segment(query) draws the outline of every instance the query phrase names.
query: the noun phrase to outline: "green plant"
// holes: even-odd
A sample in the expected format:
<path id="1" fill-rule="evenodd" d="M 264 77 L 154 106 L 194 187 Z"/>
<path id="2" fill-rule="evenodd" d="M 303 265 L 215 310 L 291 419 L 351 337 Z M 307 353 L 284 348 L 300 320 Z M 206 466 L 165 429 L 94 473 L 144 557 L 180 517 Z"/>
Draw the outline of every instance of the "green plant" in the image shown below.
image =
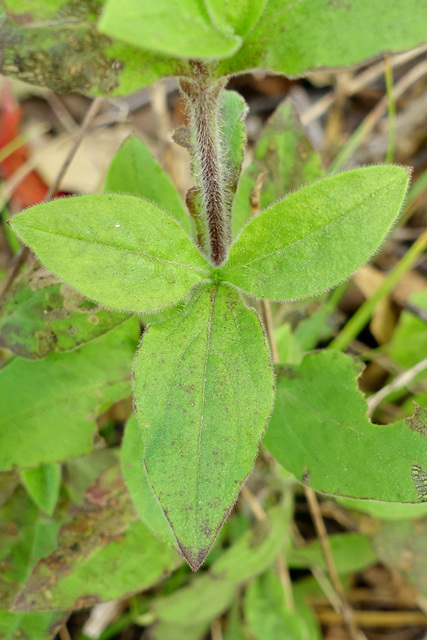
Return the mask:
<path id="1" fill-rule="evenodd" d="M 279 355 L 274 364 L 258 312 L 263 300 L 277 302 L 317 296 L 347 279 L 377 251 L 397 221 L 409 183 L 409 169 L 392 164 L 360 168 L 325 177 L 321 161 L 308 142 L 291 102 L 282 103 L 267 124 L 249 166 L 242 172 L 247 107 L 241 96 L 225 88 L 228 76 L 256 68 L 294 76 L 319 67 L 351 65 L 386 50 L 403 50 L 424 41 L 425 10 L 418 2 L 396 2 L 378 22 L 378 6 L 370 0 L 346 3 L 243 0 L 228 2 L 110 0 L 106 2 L 34 2 L 31 21 L 22 18 L 19 0 L 6 0 L 0 23 L 11 42 L 1 64 L 4 72 L 63 91 L 78 90 L 95 95 L 122 95 L 164 76 L 178 76 L 190 124 L 176 131 L 173 139 L 189 151 L 194 181 L 184 205 L 174 186 L 139 138 L 129 137 L 112 160 L 102 194 L 57 199 L 35 206 L 14 217 L 10 226 L 54 275 L 38 270 L 27 272 L 16 282 L 0 313 L 0 341 L 15 355 L 0 372 L 5 401 L 0 420 L 0 465 L 9 499 L 0 510 L 5 558 L 12 558 L 0 618 L 0 631 L 18 628 L 39 637 L 63 621 L 69 610 L 144 590 L 181 564 L 176 548 L 194 571 L 202 565 L 253 467 L 261 438 L 271 454 L 300 482 L 381 517 L 414 517 L 425 512 L 427 459 L 424 412 L 381 428 L 370 423 L 366 402 L 356 385 L 361 366 L 337 349 L 303 355 L 316 347 L 332 297 L 293 334 L 285 324 L 276 334 Z M 285 547 L 289 566 L 299 568 L 323 563 L 316 545 L 298 553 L 291 545 L 289 534 L 292 501 L 287 488 L 283 502 L 269 506 L 266 517 L 251 530 L 244 516 L 225 531 L 227 550 L 209 555 L 206 571 L 188 585 L 177 571 L 176 587 L 153 602 L 142 600 L 132 619 L 158 620 L 157 638 L 201 638 L 211 620 L 230 607 L 239 587 L 253 579 L 245 598 L 246 619 L 254 637 L 261 638 L 267 617 L 269 639 L 285 623 L 296 637 L 318 638 L 318 631 L 297 588 L 292 611 L 270 566 Z M 139 337 L 139 319 L 145 328 L 133 368 L 133 393 L 136 412 L 127 422 L 118 464 L 117 447 L 93 450 L 94 420 L 102 411 L 130 394 L 129 372 Z M 331 544 L 340 574 L 367 566 L 376 557 L 363 535 L 335 536 Z M 397 354 L 408 331 L 426 340 L 422 325 L 405 316 L 391 348 Z M 258 206 L 250 201 L 260 173 L 264 176 Z M 273 482 L 288 488 L 289 477 L 279 469 Z M 23 532 L 18 541 L 8 530 L 11 521 Z M 359 554 L 356 567 L 347 567 L 353 549 Z M 116 581 L 102 579 L 120 565 Z M 23 404 L 19 388 L 29 389 Z"/>
<path id="2" fill-rule="evenodd" d="M 134 367 L 134 400 L 144 440 L 144 463 L 149 481 L 168 520 L 181 552 L 194 570 L 201 566 L 251 469 L 274 402 L 274 377 L 263 331 L 256 313 L 241 299 L 294 300 L 318 294 L 341 282 L 371 257 L 385 239 L 399 214 L 409 181 L 407 169 L 397 166 L 377 166 L 354 170 L 317 180 L 271 205 L 237 231 L 230 215 L 242 158 L 244 105 L 239 97 L 225 91 L 222 76 L 234 67 L 227 57 L 221 64 L 207 60 L 231 55 L 257 21 L 268 20 L 268 14 L 260 18 L 264 3 L 255 3 L 224 13 L 220 2 L 209 3 L 208 13 L 190 2 L 179 4 L 177 20 L 181 27 L 172 35 L 164 25 L 164 13 L 170 5 L 158 2 L 153 10 L 131 0 L 126 3 L 108 2 L 100 24 L 100 30 L 135 45 L 143 41 L 151 49 L 190 58 L 180 88 L 188 106 L 189 129 L 181 133 L 192 159 L 195 184 L 191 197 L 200 248 L 192 240 L 188 217 L 167 178 L 159 172 L 143 195 L 153 201 L 109 192 L 116 189 L 132 192 L 127 167 L 133 163 L 134 171 L 145 172 L 148 186 L 156 169 L 143 146 L 133 139 L 123 147 L 107 178 L 105 194 L 62 199 L 36 206 L 13 219 L 12 228 L 50 270 L 86 296 L 107 307 L 133 313 L 152 314 L 179 305 L 179 313 L 146 329 Z M 279 447 L 280 435 L 270 428 L 268 442 L 273 452 Z M 241 225 L 247 214 L 238 204 L 234 210 Z M 186 20 L 196 22 L 201 29 L 188 32 Z M 355 488 L 349 488 L 349 494 L 359 496 Z M 148 29 L 146 40 L 139 27 Z M 296 466 L 286 458 L 287 469 Z M 339 61 L 351 62 L 356 54 Z M 414 497 L 409 487 L 407 501 Z M 270 2 L 266 11 L 275 9 Z"/>

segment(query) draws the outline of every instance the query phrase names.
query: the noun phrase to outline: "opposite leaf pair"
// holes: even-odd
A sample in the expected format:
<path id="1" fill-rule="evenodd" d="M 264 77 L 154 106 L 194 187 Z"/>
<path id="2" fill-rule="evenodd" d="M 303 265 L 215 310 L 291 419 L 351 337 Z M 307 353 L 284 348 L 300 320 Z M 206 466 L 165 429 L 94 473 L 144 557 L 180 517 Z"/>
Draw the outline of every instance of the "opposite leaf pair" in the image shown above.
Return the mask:
<path id="1" fill-rule="evenodd" d="M 133 196 L 109 194 L 63 199 L 40 205 L 17 216 L 12 225 L 22 240 L 29 245 L 48 268 L 87 296 L 107 306 L 128 311 L 150 313 L 173 306 L 185 299 L 187 303 L 182 313 L 148 329 L 135 364 L 135 401 L 145 444 L 145 464 L 151 484 L 168 519 L 181 550 L 191 567 L 196 570 L 205 558 L 244 481 L 249 474 L 274 401 L 274 379 L 261 325 L 255 313 L 245 307 L 236 288 L 253 297 L 279 300 L 299 298 L 319 293 L 349 276 L 375 252 L 391 228 L 399 212 L 409 181 L 406 169 L 396 166 L 379 166 L 351 171 L 317 181 L 271 206 L 247 224 L 231 248 L 227 261 L 216 269 L 202 255 L 175 219 L 148 201 Z"/>

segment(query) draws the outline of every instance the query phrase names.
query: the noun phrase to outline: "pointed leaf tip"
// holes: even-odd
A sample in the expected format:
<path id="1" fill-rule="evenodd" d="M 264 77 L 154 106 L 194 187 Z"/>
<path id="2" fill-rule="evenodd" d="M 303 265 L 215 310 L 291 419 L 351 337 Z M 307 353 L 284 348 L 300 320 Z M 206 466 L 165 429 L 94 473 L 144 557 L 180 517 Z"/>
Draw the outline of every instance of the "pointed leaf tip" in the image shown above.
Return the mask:
<path id="1" fill-rule="evenodd" d="M 193 550 L 189 548 L 179 545 L 180 551 L 181 554 L 188 564 L 193 572 L 197 572 L 204 562 L 210 550 L 210 547 L 200 549 L 197 553 Z"/>

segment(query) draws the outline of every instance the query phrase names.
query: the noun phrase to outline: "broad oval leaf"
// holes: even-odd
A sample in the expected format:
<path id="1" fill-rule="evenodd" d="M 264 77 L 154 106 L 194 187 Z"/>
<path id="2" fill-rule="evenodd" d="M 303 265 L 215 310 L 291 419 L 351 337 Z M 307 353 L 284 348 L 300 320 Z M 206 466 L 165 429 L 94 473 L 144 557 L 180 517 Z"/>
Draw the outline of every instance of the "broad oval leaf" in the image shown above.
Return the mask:
<path id="1" fill-rule="evenodd" d="M 219 58 L 230 55 L 240 46 L 241 39 L 233 34 L 232 28 L 224 24 L 220 27 L 213 23 L 201 0 L 182 0 L 178 3 L 173 0 L 158 0 L 154 2 L 142 2 L 138 0 L 107 0 L 98 27 L 101 32 L 137 47 L 181 58 Z"/>
<path id="2" fill-rule="evenodd" d="M 170 179 L 153 156 L 147 147 L 137 136 L 133 135 L 126 139 L 115 155 L 109 167 L 104 187 L 104 192 L 113 192 L 129 194 L 141 197 L 153 202 L 157 206 L 168 213 L 177 220 L 188 234 L 191 230 L 190 221 L 177 190 Z"/>
<path id="3" fill-rule="evenodd" d="M 246 308 L 235 291 L 227 287 L 211 285 L 198 289 L 181 315 L 149 328 L 143 340 L 134 368 L 134 392 L 138 418 L 143 432 L 144 444 L 144 462 L 151 485 L 168 519 L 183 555 L 194 570 L 202 564 L 212 545 L 239 492 L 241 485 L 252 469 L 258 446 L 273 404 L 274 380 L 264 336 L 256 313 Z"/>
<path id="4" fill-rule="evenodd" d="M 112 308 L 129 311 L 150 313 L 176 304 L 196 285 L 209 276 L 211 268 L 176 220 L 149 202 L 133 196 L 113 194 L 99 194 L 59 199 L 33 207 L 16 216 L 11 225 L 23 242 L 32 248 L 43 263 L 53 272 L 86 296 Z"/>
<path id="5" fill-rule="evenodd" d="M 278 369 L 276 406 L 263 442 L 280 463 L 300 480 L 318 491 L 339 496 L 398 503 L 418 503 L 427 499 L 427 453 L 426 438 L 419 432 L 410 430 L 403 421 L 384 426 L 372 425 L 367 416 L 367 404 L 357 386 L 357 379 L 360 368 L 352 358 L 340 352 L 332 350 L 306 356 L 300 365 Z"/>
<path id="6" fill-rule="evenodd" d="M 388 234 L 399 214 L 409 181 L 408 171 L 400 166 L 383 165 L 349 171 L 319 180 L 293 193 L 264 211 L 249 222 L 231 247 L 228 262 L 219 271 L 220 277 L 255 297 L 279 301 L 296 299 L 315 295 L 337 284 L 349 276 L 373 255 Z"/>
<path id="7" fill-rule="evenodd" d="M 397 0 L 384 6 L 384 11 L 379 12 L 379 4 L 368 0 L 354 0 L 350 2 L 331 2 L 327 0 L 269 0 L 262 15 L 235 55 L 220 62 L 217 75 L 233 74 L 257 68 L 293 76 L 300 75 L 307 70 L 325 67 L 339 67 L 353 65 L 386 51 L 397 52 L 411 48 L 426 41 L 425 24 L 427 20 L 427 6 L 417 0 Z"/>
<path id="8" fill-rule="evenodd" d="M 41 361 L 29 361 L 17 358 L 4 366 L 0 371 L 0 385 L 2 396 L 2 409 L 0 415 L 0 469 L 7 470 L 16 466 L 25 467 L 34 467 L 44 463 L 59 461 L 84 455 L 91 451 L 96 427 L 94 422 L 99 413 L 115 402 L 131 394 L 129 372 L 138 338 L 139 329 L 137 319 L 132 318 L 117 329 L 74 351 L 64 354 L 51 354 Z"/>
<path id="9" fill-rule="evenodd" d="M 260 176 L 262 176 L 262 182 L 259 194 L 259 209 L 263 210 L 296 189 L 322 176 L 323 171 L 321 158 L 314 149 L 302 126 L 296 109 L 290 100 L 285 100 L 277 108 L 267 122 L 257 143 L 252 162 L 241 175 L 233 203 L 232 226 L 235 237 L 251 216 L 251 194 Z"/>

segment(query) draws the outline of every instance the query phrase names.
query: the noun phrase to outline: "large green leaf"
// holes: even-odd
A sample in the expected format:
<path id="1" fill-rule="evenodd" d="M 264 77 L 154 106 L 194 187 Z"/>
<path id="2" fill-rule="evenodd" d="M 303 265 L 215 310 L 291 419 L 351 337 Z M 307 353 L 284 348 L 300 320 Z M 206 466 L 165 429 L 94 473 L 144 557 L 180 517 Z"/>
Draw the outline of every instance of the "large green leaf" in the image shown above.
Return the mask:
<path id="1" fill-rule="evenodd" d="M 336 351 L 325 351 L 318 354 L 307 355 L 299 366 L 291 366 L 278 369 L 277 394 L 275 409 L 264 442 L 281 464 L 303 482 L 308 484 L 315 490 L 335 495 L 388 502 L 407 503 L 416 503 L 423 500 L 422 482 L 427 470 L 427 450 L 425 437 L 418 432 L 410 430 L 403 421 L 385 426 L 372 425 L 367 416 L 367 406 L 362 394 L 357 388 L 357 378 L 360 367 L 351 357 Z"/>
<path id="2" fill-rule="evenodd" d="M 2 392 L 2 410 L 0 414 L 0 469 L 11 469 L 14 465 L 29 467 L 79 456 L 91 452 L 95 430 L 94 420 L 100 412 L 116 401 L 130 394 L 129 372 L 138 337 L 138 324 L 136 319 L 131 319 L 116 330 L 72 352 L 65 354 L 51 354 L 41 361 L 12 360 L 0 372 L 0 385 Z"/>
<path id="3" fill-rule="evenodd" d="M 248 34 L 237 54 L 219 63 L 218 75 L 239 73 L 245 70 L 259 68 L 292 76 L 297 76 L 308 70 L 328 66 L 337 67 L 353 65 L 384 51 L 395 52 L 408 49 L 426 41 L 425 24 L 427 20 L 427 6 L 415 0 L 399 0 L 386 4 L 369 0 L 354 0 L 350 2 L 331 2 L 327 0 L 269 0 L 255 28 Z"/>
<path id="4" fill-rule="evenodd" d="M 72 350 L 87 342 L 92 340 L 114 328 L 128 318 L 127 314 L 108 310 L 85 298 L 45 269 L 41 268 L 22 277 L 9 292 L 0 308 L 0 345 L 6 347 L 17 355 L 31 359 L 43 358 L 52 351 L 61 352 Z"/>
<path id="5" fill-rule="evenodd" d="M 241 39 L 233 34 L 232 28 L 226 24 L 217 25 L 213 22 L 201 0 L 181 0 L 177 3 L 173 0 L 158 0 L 154 2 L 142 2 L 138 0 L 107 0 L 101 19 L 98 25 L 101 32 L 137 47 L 180 58 L 220 58 L 232 54 L 241 43 Z"/>
<path id="6" fill-rule="evenodd" d="M 144 448 L 141 430 L 134 413 L 127 423 L 121 449 L 121 463 L 123 475 L 134 504 L 143 523 L 156 537 L 173 547 L 177 548 L 176 540 L 159 503 L 155 496 L 149 483 L 143 463 L 143 454 Z"/>
<path id="7" fill-rule="evenodd" d="M 190 289 L 209 276 L 211 268 L 176 220 L 149 202 L 133 196 L 113 194 L 99 194 L 59 199 L 33 207 L 16 216 L 11 224 L 19 237 L 35 251 L 40 259 L 47 267 L 85 295 L 105 305 L 116 309 L 149 313 L 178 303 Z"/>
<path id="8" fill-rule="evenodd" d="M 171 215 L 178 221 L 187 233 L 191 231 L 190 221 L 176 188 L 155 159 L 146 145 L 137 137 L 137 136 L 133 135 L 127 138 L 115 155 L 108 170 L 103 191 L 129 194 L 142 197 L 153 202 L 157 206 Z"/>
<path id="9" fill-rule="evenodd" d="M 16 613 L 0 610 L 0 637 L 6 640 L 52 640 L 57 634 L 63 626 L 69 614 L 63 611 Z"/>
<path id="10" fill-rule="evenodd" d="M 188 62 L 138 49 L 101 34 L 96 30 L 96 22 L 103 7 L 103 0 L 33 0 L 31 4 L 17 0 L 4 0 L 0 9 L 0 72 L 34 84 L 47 86 L 59 93 L 70 93 L 75 91 L 100 95 L 126 95 L 167 75 L 188 75 L 190 71 Z"/>
<path id="11" fill-rule="evenodd" d="M 262 184 L 260 192 L 260 211 L 286 196 L 290 192 L 320 177 L 323 173 L 321 159 L 312 146 L 300 122 L 297 111 L 290 100 L 284 100 L 269 119 L 255 148 L 253 160 L 243 173 L 240 179 L 233 205 L 232 223 L 233 227 L 233 234 L 237 235 L 244 223 L 251 217 L 251 194 L 256 184 L 258 177 L 262 174 Z"/>
<path id="12" fill-rule="evenodd" d="M 117 465 L 106 470 L 87 491 L 85 503 L 80 508 L 70 507 L 67 522 L 61 528 L 55 548 L 40 559 L 15 599 L 14 610 L 30 611 L 85 607 L 148 588 L 179 565 L 182 561 L 178 554 L 155 539 L 139 521 Z"/>
<path id="13" fill-rule="evenodd" d="M 409 181 L 407 169 L 398 166 L 383 165 L 353 170 L 322 179 L 303 188 L 262 212 L 247 224 L 231 248 L 228 262 L 219 271 L 220 277 L 245 291 L 251 296 L 273 300 L 288 300 L 315 295 L 345 279 L 372 256 L 389 232 L 398 216 Z"/>
<path id="14" fill-rule="evenodd" d="M 149 480 L 170 523 L 182 553 L 194 570 L 201 565 L 238 494 L 242 483 L 251 471 L 258 446 L 273 404 L 273 376 L 262 330 L 256 313 L 246 308 L 236 293 L 228 287 L 211 285 L 198 290 L 181 315 L 149 328 L 135 362 L 134 392 L 138 418 L 142 429 L 145 447 L 144 460 Z M 135 450 L 135 463 L 139 463 L 139 452 Z"/>

